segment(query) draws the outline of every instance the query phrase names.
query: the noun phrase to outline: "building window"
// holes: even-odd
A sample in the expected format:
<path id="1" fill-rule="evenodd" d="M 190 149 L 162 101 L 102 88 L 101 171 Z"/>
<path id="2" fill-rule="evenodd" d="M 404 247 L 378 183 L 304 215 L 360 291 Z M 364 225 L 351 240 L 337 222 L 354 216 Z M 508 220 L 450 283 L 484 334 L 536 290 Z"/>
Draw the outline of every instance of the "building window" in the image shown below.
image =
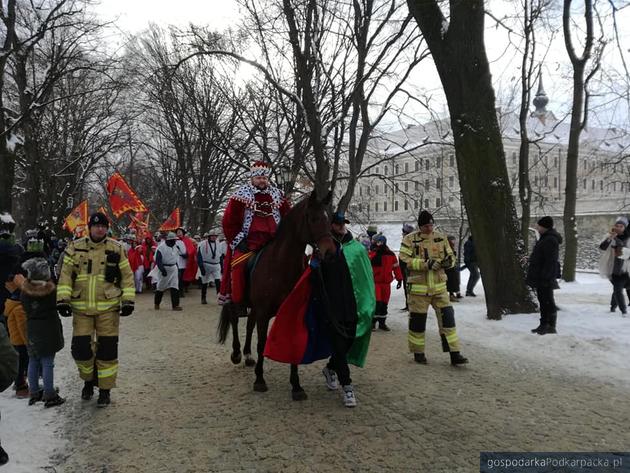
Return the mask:
<path id="1" fill-rule="evenodd" d="M 369 213 L 370 211 L 370 205 L 369 201 L 366 205 L 367 212 Z"/>
<path id="2" fill-rule="evenodd" d="M 398 192 L 399 192 L 399 185 L 397 182 L 395 185 L 395 191 Z"/>
<path id="3" fill-rule="evenodd" d="M 415 183 L 415 191 L 419 191 L 419 183 L 417 180 Z"/>
<path id="4" fill-rule="evenodd" d="M 441 189 L 442 185 L 442 181 L 440 177 L 436 178 L 436 187 L 438 190 Z"/>
<path id="5" fill-rule="evenodd" d="M 395 166 L 395 174 L 398 175 L 399 173 L 399 166 L 397 163 Z"/>
<path id="6" fill-rule="evenodd" d="M 375 169 L 375 173 L 378 174 L 380 173 L 380 168 L 377 166 Z"/>
<path id="7" fill-rule="evenodd" d="M 375 187 L 375 195 L 378 195 L 379 193 L 379 187 L 378 183 Z"/>
<path id="8" fill-rule="evenodd" d="M 595 181 L 593 178 L 591 185 L 591 190 L 594 190 L 595 188 Z"/>
<path id="9" fill-rule="evenodd" d="M 558 156 L 554 157 L 554 168 L 557 168 L 558 166 L 558 157 L 556 157 Z"/>
<path id="10" fill-rule="evenodd" d="M 429 207 L 429 199 L 425 199 L 424 201 L 424 205 L 425 209 L 428 209 Z"/>
<path id="11" fill-rule="evenodd" d="M 408 192 L 409 183 L 407 182 L 405 182 L 404 186 L 405 192 Z"/>
<path id="12" fill-rule="evenodd" d="M 405 211 L 409 210 L 409 203 L 406 199 L 404 202 L 404 207 Z"/>
<path id="13" fill-rule="evenodd" d="M 535 176 L 534 179 L 534 185 L 537 186 L 538 186 L 538 176 Z"/>
<path id="14" fill-rule="evenodd" d="M 583 169 L 586 170 L 587 170 L 588 166 L 587 162 L 585 159 L 583 162 Z"/>
<path id="15" fill-rule="evenodd" d="M 440 168 L 442 165 L 442 158 L 440 155 L 437 159 L 437 163 L 436 163 L 438 168 Z"/>
<path id="16" fill-rule="evenodd" d="M 416 209 L 416 211 L 419 207 L 419 200 L 415 199 L 417 200 L 414 200 L 414 209 Z"/>
<path id="17" fill-rule="evenodd" d="M 450 176 L 449 179 L 449 184 L 450 188 L 454 187 L 454 176 Z"/>
<path id="18" fill-rule="evenodd" d="M 420 167 L 420 161 L 416 161 L 415 164 L 415 171 L 418 172 Z"/>
<path id="19" fill-rule="evenodd" d="M 557 188 L 558 186 L 558 178 L 556 177 L 554 177 L 554 188 Z"/>
<path id="20" fill-rule="evenodd" d="M 359 195 L 362 196 L 362 188 L 363 187 L 359 186 Z"/>
<path id="21" fill-rule="evenodd" d="M 407 163 L 406 162 L 404 166 L 405 169 L 405 173 L 408 173 L 409 171 L 409 164 Z"/>
<path id="22" fill-rule="evenodd" d="M 384 166 L 384 175 L 386 175 L 387 177 L 388 173 L 388 166 Z"/>
<path id="23" fill-rule="evenodd" d="M 400 202 L 396 201 L 394 203 L 394 211 L 398 211 L 399 207 L 399 203 Z"/>
<path id="24" fill-rule="evenodd" d="M 379 212 L 379 205 L 377 201 L 374 205 L 375 205 L 375 212 Z"/>
<path id="25" fill-rule="evenodd" d="M 448 198 L 449 203 L 455 202 L 454 201 L 454 196 L 449 196 L 449 200 Z"/>
<path id="26" fill-rule="evenodd" d="M 512 164 L 515 165 L 516 165 L 517 159 L 517 154 L 516 152 L 512 152 Z"/>
<path id="27" fill-rule="evenodd" d="M 455 158 L 453 154 L 450 154 L 449 157 L 449 163 L 450 167 L 454 167 L 455 165 Z"/>
<path id="28" fill-rule="evenodd" d="M 603 191 L 603 181 L 601 180 L 599 181 L 600 187 L 600 191 Z"/>
<path id="29" fill-rule="evenodd" d="M 429 191 L 430 189 L 430 180 L 426 179 L 428 180 L 425 180 L 425 191 Z"/>
<path id="30" fill-rule="evenodd" d="M 583 189 L 586 190 L 587 186 L 587 180 L 585 179 L 583 179 Z"/>
<path id="31" fill-rule="evenodd" d="M 428 159 L 425 162 L 425 170 L 427 170 L 428 171 L 430 167 L 430 163 Z"/>
<path id="32" fill-rule="evenodd" d="M 383 211 L 386 212 L 387 212 L 387 202 L 386 200 L 383 204 Z"/>
<path id="33" fill-rule="evenodd" d="M 438 206 L 439 208 L 441 204 L 441 200 L 440 198 L 436 198 L 436 209 Z"/>
<path id="34" fill-rule="evenodd" d="M 548 187 L 548 176 L 545 176 L 544 179 L 544 186 L 547 187 Z"/>

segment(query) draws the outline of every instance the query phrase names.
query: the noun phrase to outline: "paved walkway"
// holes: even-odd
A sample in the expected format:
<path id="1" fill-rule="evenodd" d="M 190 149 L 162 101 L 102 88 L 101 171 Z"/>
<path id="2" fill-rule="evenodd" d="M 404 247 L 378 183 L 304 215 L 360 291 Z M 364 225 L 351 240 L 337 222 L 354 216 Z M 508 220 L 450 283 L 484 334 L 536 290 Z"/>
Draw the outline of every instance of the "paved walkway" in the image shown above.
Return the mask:
<path id="1" fill-rule="evenodd" d="M 321 373 L 322 362 L 301 368 L 301 380 L 310 398 L 303 402 L 291 402 L 288 366 L 266 362 L 266 377 L 270 390 L 266 393 L 253 393 L 253 369 L 229 363 L 230 346 L 215 343 L 218 306 L 200 306 L 197 291 L 182 300 L 185 312 L 153 311 L 151 295 L 139 296 L 135 315 L 121 321 L 119 388 L 112 392 L 113 404 L 109 409 L 97 410 L 94 401 L 85 404 L 79 397 L 81 382 L 66 387 L 66 434 L 71 448 L 59 453 L 57 471 L 101 473 L 246 471 L 257 472 L 367 472 L 478 472 L 480 450 L 558 451 L 625 451 L 630 443 L 630 410 L 626 388 L 549 371 L 464 340 L 470 366 L 452 369 L 445 354 L 439 352 L 440 343 L 433 323 L 428 323 L 428 366 L 415 365 L 406 351 L 406 333 L 400 321 L 391 333 L 375 332 L 366 368 L 352 370 L 359 406 L 354 410 L 343 407 L 340 393 L 326 391 Z"/>

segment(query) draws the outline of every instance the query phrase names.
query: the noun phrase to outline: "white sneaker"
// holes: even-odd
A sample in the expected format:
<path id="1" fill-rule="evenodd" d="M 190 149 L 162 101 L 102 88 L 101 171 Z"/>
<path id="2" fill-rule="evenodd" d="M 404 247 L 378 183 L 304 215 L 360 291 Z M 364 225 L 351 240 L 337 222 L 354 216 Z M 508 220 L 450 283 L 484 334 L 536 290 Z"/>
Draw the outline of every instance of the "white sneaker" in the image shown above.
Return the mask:
<path id="1" fill-rule="evenodd" d="M 355 395 L 353 390 L 353 386 L 351 385 L 345 385 L 347 386 L 343 386 L 344 394 L 344 403 L 345 407 L 352 408 L 357 406 L 357 403 Z"/>
<path id="2" fill-rule="evenodd" d="M 338 388 L 338 383 L 336 373 L 332 370 L 327 367 L 324 367 L 322 371 L 322 372 L 325 377 L 326 385 L 329 390 L 337 390 Z"/>

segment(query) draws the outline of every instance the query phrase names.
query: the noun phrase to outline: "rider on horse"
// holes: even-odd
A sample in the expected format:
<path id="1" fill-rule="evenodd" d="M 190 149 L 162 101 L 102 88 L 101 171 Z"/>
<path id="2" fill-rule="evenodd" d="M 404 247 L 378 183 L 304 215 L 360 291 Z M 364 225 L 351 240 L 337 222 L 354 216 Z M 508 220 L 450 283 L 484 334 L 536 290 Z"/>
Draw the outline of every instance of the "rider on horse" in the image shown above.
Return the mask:
<path id="1" fill-rule="evenodd" d="M 224 304 L 229 302 L 242 303 L 245 298 L 246 275 L 247 261 L 274 237 L 280 221 L 290 209 L 290 204 L 285 198 L 281 190 L 273 186 L 269 182 L 271 167 L 263 161 L 256 161 L 251 168 L 250 173 L 251 183 L 242 186 L 231 196 L 223 217 L 222 224 L 228 247 L 227 254 L 224 261 L 224 267 L 219 298 L 219 304 Z"/>

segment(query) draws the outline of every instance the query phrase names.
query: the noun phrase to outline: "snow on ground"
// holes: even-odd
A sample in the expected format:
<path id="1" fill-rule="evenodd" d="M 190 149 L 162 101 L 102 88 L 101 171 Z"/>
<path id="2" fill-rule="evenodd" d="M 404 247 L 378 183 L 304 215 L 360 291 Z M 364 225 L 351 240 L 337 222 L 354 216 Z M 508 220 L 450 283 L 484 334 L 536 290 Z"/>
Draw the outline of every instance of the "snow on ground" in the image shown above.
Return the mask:
<path id="1" fill-rule="evenodd" d="M 613 314 L 609 312 L 612 289 L 610 282 L 593 273 L 578 273 L 576 283 L 567 283 L 560 281 L 560 289 L 554 292 L 559 309 L 557 327 L 558 334 L 541 336 L 530 332 L 539 323 L 539 313 L 506 315 L 500 322 L 486 319 L 484 292 L 480 281 L 475 288 L 476 298 L 465 297 L 453 304 L 463 354 L 467 342 L 487 346 L 514 358 L 515 366 L 520 359 L 534 362 L 563 374 L 593 378 L 609 384 L 619 384 L 630 387 L 630 372 L 627 361 L 630 350 L 630 317 L 622 317 L 619 311 Z M 395 291 L 393 286 L 389 312 L 398 326 L 407 323 L 407 313 L 397 310 L 404 306 L 404 294 L 402 290 Z M 438 331 L 432 309 L 426 325 L 428 331 Z M 464 294 L 469 273 L 465 269 L 461 274 L 461 289 Z M 427 344 L 439 343 L 439 340 L 427 335 Z"/>
<path id="2" fill-rule="evenodd" d="M 530 329 L 538 325 L 538 314 L 507 315 L 502 321 L 490 321 L 486 319 L 485 304 L 481 282 L 475 287 L 476 298 L 467 297 L 454 304 L 458 331 L 462 344 L 462 352 L 466 355 L 466 344 L 480 345 L 504 354 L 512 360 L 514 369 L 519 369 L 519 362 L 534 362 L 563 376 L 576 376 L 598 380 L 607 384 L 630 387 L 630 371 L 627 364 L 630 341 L 630 318 L 622 318 L 619 313 L 611 314 L 609 308 L 611 284 L 595 274 L 579 273 L 576 283 L 561 283 L 561 289 L 555 292 L 557 304 L 561 309 L 558 316 L 558 335 L 541 336 L 530 333 Z M 0 410 L 2 414 L 0 425 L 0 438 L 11 459 L 9 464 L 2 468 L 3 473 L 32 473 L 46 471 L 54 451 L 63 452 L 64 442 L 60 429 L 63 424 L 64 410 L 71 408 L 72 401 L 63 406 L 47 409 L 41 404 L 29 407 L 26 400 L 15 399 L 13 390 L 9 389 L 0 395 Z M 56 383 L 61 389 L 62 396 L 81 387 L 67 346 L 56 358 Z M 402 290 L 393 289 L 389 309 L 389 321 L 398 337 L 406 337 L 407 313 L 399 310 L 404 304 Z M 427 344 L 439 346 L 434 317 L 431 310 L 427 326 Z M 70 340 L 70 323 L 64 319 L 66 341 Z M 467 281 L 468 272 L 462 271 L 462 291 Z"/>
<path id="3" fill-rule="evenodd" d="M 65 443 L 61 430 L 63 423 L 64 410 L 69 408 L 67 403 L 61 406 L 46 409 L 41 402 L 28 407 L 28 399 L 17 399 L 12 386 L 0 394 L 0 440 L 10 459 L 8 464 L 0 468 L 1 473 L 33 473 L 49 471 L 48 467 L 55 451 L 62 451 Z M 65 398 L 68 389 L 76 389 L 81 386 L 75 371 L 69 348 L 71 321 L 65 323 L 66 348 L 55 357 L 55 385 L 60 388 L 60 395 Z"/>

